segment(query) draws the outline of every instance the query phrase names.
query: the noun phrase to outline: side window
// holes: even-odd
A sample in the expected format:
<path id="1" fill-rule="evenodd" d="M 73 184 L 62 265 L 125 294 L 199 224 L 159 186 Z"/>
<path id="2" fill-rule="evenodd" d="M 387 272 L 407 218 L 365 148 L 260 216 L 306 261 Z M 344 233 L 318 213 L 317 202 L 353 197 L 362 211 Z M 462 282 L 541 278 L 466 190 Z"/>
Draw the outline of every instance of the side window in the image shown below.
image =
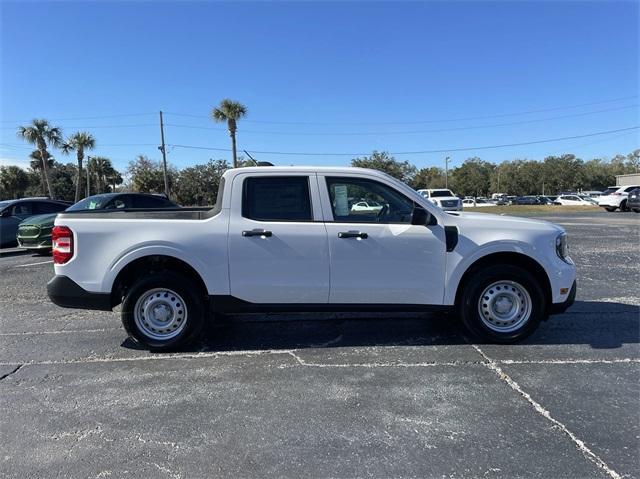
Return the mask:
<path id="1" fill-rule="evenodd" d="M 35 212 L 44 214 L 61 212 L 66 209 L 69 205 L 54 203 L 48 203 L 40 203 L 36 204 L 36 210 Z"/>
<path id="2" fill-rule="evenodd" d="M 263 176 L 245 178 L 243 186 L 242 215 L 246 218 L 261 221 L 313 221 L 309 187 L 309 180 L 307 176 L 276 177 Z"/>
<path id="3" fill-rule="evenodd" d="M 630 186 L 632 187 L 625 188 L 624 192 L 630 192 L 637 188 L 637 186 Z"/>
<path id="4" fill-rule="evenodd" d="M 33 214 L 33 204 L 30 202 L 22 202 L 13 206 L 12 215 L 15 216 L 20 216 L 29 215 Z"/>
<path id="5" fill-rule="evenodd" d="M 134 195 L 132 208 L 162 208 L 167 206 L 167 202 L 161 197 L 146 196 L 138 195 Z"/>
<path id="6" fill-rule="evenodd" d="M 335 222 L 360 223 L 410 223 L 415 203 L 393 188 L 378 182 L 365 179 L 342 177 L 327 177 L 326 181 Z"/>

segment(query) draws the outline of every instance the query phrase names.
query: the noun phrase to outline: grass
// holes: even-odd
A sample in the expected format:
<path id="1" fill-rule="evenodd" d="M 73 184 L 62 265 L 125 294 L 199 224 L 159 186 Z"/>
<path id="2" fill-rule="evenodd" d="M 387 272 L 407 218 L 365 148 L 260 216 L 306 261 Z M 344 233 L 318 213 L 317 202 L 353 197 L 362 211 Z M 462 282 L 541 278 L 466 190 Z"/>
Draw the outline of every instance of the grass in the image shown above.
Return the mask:
<path id="1" fill-rule="evenodd" d="M 574 212 L 605 212 L 604 208 L 593 206 L 566 206 L 544 205 L 509 205 L 505 206 L 477 207 L 464 207 L 464 211 L 474 212 L 515 215 L 540 214 L 550 215 L 559 214 L 557 215 Z"/>

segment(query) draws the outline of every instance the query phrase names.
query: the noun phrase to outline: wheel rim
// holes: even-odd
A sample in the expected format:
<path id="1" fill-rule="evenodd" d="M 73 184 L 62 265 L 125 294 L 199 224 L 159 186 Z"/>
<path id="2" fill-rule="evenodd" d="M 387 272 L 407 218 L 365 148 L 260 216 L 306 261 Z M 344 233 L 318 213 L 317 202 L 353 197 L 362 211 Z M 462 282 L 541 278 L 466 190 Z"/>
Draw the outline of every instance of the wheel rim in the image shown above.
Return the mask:
<path id="1" fill-rule="evenodd" d="M 506 333 L 512 332 L 520 328 L 529 320 L 532 310 L 532 303 L 531 298 L 527 290 L 521 285 L 513 281 L 506 281 L 502 280 L 494 283 L 485 288 L 478 301 L 478 311 L 484 325 L 495 332 Z"/>
<path id="2" fill-rule="evenodd" d="M 150 339 L 164 341 L 175 337 L 181 333 L 185 326 L 187 321 L 187 310 L 183 299 L 174 291 L 164 288 L 155 288 L 144 293 L 137 301 L 134 310 L 134 321 L 140 332 Z"/>

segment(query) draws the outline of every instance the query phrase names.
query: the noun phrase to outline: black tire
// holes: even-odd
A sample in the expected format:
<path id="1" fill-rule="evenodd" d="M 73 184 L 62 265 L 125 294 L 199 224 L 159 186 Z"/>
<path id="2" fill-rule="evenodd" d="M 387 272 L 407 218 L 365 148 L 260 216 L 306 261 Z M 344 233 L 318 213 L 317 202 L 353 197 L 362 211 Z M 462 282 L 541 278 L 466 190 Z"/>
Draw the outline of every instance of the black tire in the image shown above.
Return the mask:
<path id="1" fill-rule="evenodd" d="M 623 200 L 620 205 L 620 211 L 624 212 L 628 212 L 630 210 L 627 207 L 627 200 Z"/>
<path id="2" fill-rule="evenodd" d="M 122 303 L 122 310 L 121 314 L 122 324 L 132 340 L 136 343 L 154 352 L 165 352 L 174 350 L 191 342 L 198 336 L 202 329 L 205 317 L 205 300 L 198 292 L 199 288 L 193 281 L 182 275 L 168 271 L 150 274 L 137 280 L 127 292 Z M 184 312 L 184 323 L 176 336 L 166 339 L 151 338 L 137 323 L 135 317 L 135 308 L 139 299 L 155 289 L 165 289 L 173 291 L 182 299 L 183 305 L 179 305 Z"/>
<path id="3" fill-rule="evenodd" d="M 640 208 L 633 208 L 633 210 L 632 208 L 633 212 L 638 213 L 640 213 Z"/>
<path id="4" fill-rule="evenodd" d="M 459 317 L 466 328 L 474 337 L 491 342 L 507 344 L 519 341 L 527 337 L 535 331 L 546 314 L 545 299 L 543 291 L 536 278 L 524 269 L 515 266 L 500 264 L 484 268 L 476 272 L 466 281 L 456 306 Z M 515 282 L 528 293 L 531 301 L 531 310 L 528 320 L 515 330 L 507 332 L 496 331 L 488 327 L 482 317 L 479 310 L 480 295 L 491 285 L 500 281 Z"/>
<path id="5" fill-rule="evenodd" d="M 613 212 L 618 208 L 614 207 L 605 207 L 605 210 L 608 212 Z"/>

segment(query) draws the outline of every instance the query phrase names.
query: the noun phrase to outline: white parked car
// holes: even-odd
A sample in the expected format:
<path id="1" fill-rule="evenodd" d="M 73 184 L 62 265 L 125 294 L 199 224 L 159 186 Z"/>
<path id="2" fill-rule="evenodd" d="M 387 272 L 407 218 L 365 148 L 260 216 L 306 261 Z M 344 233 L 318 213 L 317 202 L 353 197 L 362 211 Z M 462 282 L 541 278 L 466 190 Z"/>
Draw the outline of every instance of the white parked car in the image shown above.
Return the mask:
<path id="1" fill-rule="evenodd" d="M 486 207 L 495 206 L 497 205 L 489 200 L 480 198 L 474 199 L 470 198 L 472 199 L 467 198 L 462 201 L 463 205 L 463 206 L 470 207 Z"/>
<path id="2" fill-rule="evenodd" d="M 596 202 L 592 200 L 583 198 L 578 195 L 559 195 L 554 201 L 555 204 L 560 205 L 583 206 L 597 206 Z"/>
<path id="3" fill-rule="evenodd" d="M 612 187 L 606 190 L 598 199 L 598 206 L 605 208 L 608 212 L 612 212 L 619 208 L 622 211 L 628 211 L 627 204 L 627 199 L 630 192 L 637 188 L 640 188 L 640 185 L 629 185 L 631 186 Z"/>
<path id="4" fill-rule="evenodd" d="M 360 201 L 352 205 L 351 210 L 352 211 L 356 212 L 360 211 L 365 212 L 380 212 L 384 207 L 378 203 L 374 201 L 368 200 L 370 201 Z"/>
<path id="5" fill-rule="evenodd" d="M 453 194 L 451 190 L 447 189 L 421 189 L 416 191 L 437 206 L 446 211 L 462 211 L 463 207 L 462 202 L 458 197 Z"/>
<path id="6" fill-rule="evenodd" d="M 66 211 L 57 216 L 52 234 L 55 276 L 47 285 L 49 298 L 57 305 L 74 308 L 109 310 L 120 304 L 123 326 L 133 340 L 152 350 L 170 350 L 195 339 L 206 321 L 211 321 L 217 313 L 312 311 L 448 311 L 457 313 L 470 332 L 486 340 L 502 343 L 514 342 L 531 334 L 548 315 L 566 310 L 574 301 L 576 290 L 576 268 L 568 255 L 566 234 L 561 227 L 548 222 L 478 213 L 448 214 L 403 183 L 379 171 L 353 168 L 277 167 L 251 167 L 228 170 L 221 179 L 216 204 L 211 210 L 151 210 Z M 365 196 L 385 206 L 378 213 L 351 212 L 350 198 Z"/>

